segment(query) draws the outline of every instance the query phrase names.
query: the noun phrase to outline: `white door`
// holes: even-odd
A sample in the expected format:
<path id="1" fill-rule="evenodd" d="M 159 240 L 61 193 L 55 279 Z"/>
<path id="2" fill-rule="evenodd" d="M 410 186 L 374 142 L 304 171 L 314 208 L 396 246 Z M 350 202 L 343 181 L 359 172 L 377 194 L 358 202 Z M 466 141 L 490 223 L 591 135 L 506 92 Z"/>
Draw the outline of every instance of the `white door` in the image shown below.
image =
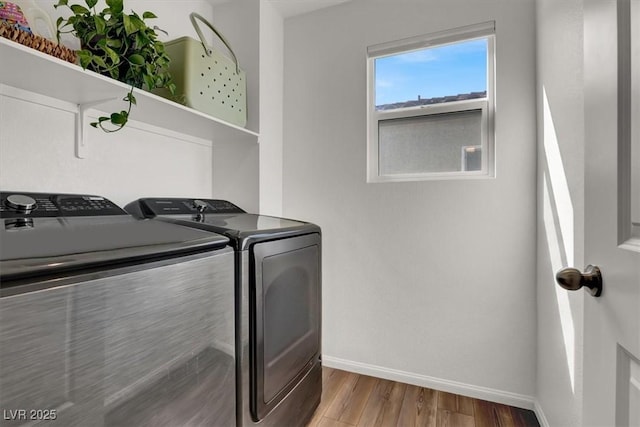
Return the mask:
<path id="1" fill-rule="evenodd" d="M 640 27 L 640 0 L 584 0 L 585 32 L 584 72 L 585 86 L 585 262 L 600 266 L 604 285 L 602 296 L 595 298 L 586 293 L 584 307 L 583 422 L 584 426 L 615 426 L 640 425 L 640 291 Z"/>

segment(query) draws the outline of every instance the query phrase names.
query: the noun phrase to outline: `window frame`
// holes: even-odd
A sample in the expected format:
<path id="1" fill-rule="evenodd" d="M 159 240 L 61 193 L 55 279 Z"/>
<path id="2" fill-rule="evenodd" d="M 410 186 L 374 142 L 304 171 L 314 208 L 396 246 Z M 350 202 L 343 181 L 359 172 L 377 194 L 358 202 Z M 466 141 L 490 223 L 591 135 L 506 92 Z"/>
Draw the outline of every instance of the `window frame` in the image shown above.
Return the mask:
<path id="1" fill-rule="evenodd" d="M 495 147 L 494 128 L 495 106 L 495 21 L 482 23 L 371 46 L 367 49 L 367 182 L 371 183 L 455 179 L 495 178 Z M 435 47 L 475 40 L 487 38 L 487 93 L 486 98 L 472 99 L 388 110 L 376 110 L 375 59 Z M 380 171 L 379 156 L 380 147 L 378 131 L 380 122 L 392 119 L 409 118 L 478 110 L 482 111 L 481 128 L 482 169 L 477 171 L 430 172 L 382 175 Z"/>

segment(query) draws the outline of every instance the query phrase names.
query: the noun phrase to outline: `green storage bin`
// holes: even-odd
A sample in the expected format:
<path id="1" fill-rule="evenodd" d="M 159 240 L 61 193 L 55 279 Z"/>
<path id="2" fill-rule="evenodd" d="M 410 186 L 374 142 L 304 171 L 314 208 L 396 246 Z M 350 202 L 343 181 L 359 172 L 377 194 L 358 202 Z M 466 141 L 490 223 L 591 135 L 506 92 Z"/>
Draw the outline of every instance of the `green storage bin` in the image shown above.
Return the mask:
<path id="1" fill-rule="evenodd" d="M 198 14 L 192 13 L 190 18 L 201 40 L 196 40 L 190 37 L 182 37 L 165 43 L 166 51 L 171 60 L 169 70 L 176 85 L 176 97 L 172 96 L 166 88 L 153 91 L 159 95 L 179 102 L 189 107 L 241 127 L 245 127 L 247 122 L 246 105 L 246 80 L 245 73 L 240 68 L 234 53 L 229 44 L 219 32 L 208 22 Z M 222 41 L 229 50 L 233 58 L 228 57 L 208 46 L 195 20 L 197 18 L 208 25 Z"/>

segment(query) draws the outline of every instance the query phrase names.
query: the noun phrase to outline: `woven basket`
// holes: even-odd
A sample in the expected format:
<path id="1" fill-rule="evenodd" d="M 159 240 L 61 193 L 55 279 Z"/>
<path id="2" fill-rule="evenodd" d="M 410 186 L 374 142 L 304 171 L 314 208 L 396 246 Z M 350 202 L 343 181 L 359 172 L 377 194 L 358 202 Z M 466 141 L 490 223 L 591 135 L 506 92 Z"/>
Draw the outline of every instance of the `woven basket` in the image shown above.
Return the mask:
<path id="1" fill-rule="evenodd" d="M 71 63 L 76 63 L 76 52 L 62 45 L 56 43 L 43 37 L 29 33 L 3 23 L 0 23 L 0 37 L 8 39 L 47 54 Z"/>

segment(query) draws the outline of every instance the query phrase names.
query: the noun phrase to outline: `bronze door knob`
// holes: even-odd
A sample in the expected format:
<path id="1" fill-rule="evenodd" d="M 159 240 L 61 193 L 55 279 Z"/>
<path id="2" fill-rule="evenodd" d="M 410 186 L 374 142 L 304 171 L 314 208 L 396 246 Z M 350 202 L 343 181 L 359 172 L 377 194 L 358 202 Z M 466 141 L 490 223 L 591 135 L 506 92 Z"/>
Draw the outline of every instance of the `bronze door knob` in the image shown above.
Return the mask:
<path id="1" fill-rule="evenodd" d="M 584 273 L 577 269 L 573 268 L 564 268 L 557 272 L 556 277 L 557 283 L 563 288 L 569 290 L 577 290 L 583 287 L 587 288 L 592 296 L 597 297 L 601 295 L 603 287 L 602 275 L 600 270 L 597 266 L 589 265 L 586 268 Z"/>

